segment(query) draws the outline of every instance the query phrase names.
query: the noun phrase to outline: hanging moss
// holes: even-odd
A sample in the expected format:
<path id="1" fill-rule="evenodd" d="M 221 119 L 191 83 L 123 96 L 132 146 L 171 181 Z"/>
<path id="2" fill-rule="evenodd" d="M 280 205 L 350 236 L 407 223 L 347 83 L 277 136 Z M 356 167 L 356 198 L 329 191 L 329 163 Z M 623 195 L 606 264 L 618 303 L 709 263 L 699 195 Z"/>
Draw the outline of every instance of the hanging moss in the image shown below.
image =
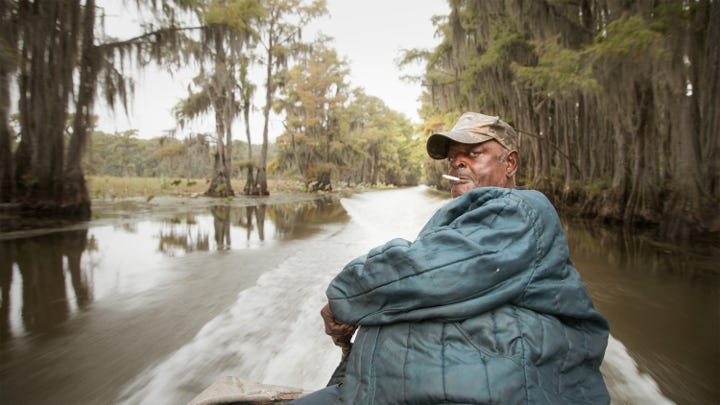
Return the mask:
<path id="1" fill-rule="evenodd" d="M 632 2 L 596 1 L 486 1 L 452 0 L 447 18 L 436 20 L 442 43 L 427 55 L 423 113 L 428 117 L 449 112 L 473 110 L 500 116 L 514 124 L 521 134 L 522 166 L 520 170 L 529 185 L 541 188 L 558 203 L 577 204 L 589 215 L 629 224 L 642 223 L 657 225 L 681 235 L 692 234 L 688 230 L 720 232 L 720 216 L 715 208 L 720 202 L 720 174 L 716 130 L 720 122 L 720 109 L 716 107 L 717 90 L 720 86 L 716 66 L 720 56 L 719 30 L 720 6 L 717 1 L 701 0 L 690 2 L 640 0 Z"/>

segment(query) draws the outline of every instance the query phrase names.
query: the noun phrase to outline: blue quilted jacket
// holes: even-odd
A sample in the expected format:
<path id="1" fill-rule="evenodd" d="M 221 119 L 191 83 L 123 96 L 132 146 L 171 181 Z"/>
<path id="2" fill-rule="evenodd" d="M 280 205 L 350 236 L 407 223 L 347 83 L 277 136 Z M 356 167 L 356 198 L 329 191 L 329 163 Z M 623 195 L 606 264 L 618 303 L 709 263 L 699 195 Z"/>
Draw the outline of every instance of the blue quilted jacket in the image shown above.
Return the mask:
<path id="1" fill-rule="evenodd" d="M 348 404 L 605 404 L 611 402 L 599 369 L 608 339 L 608 323 L 596 310 L 570 259 L 567 244 L 556 212 L 544 195 L 535 191 L 488 187 L 475 189 L 448 203 L 431 218 L 414 242 L 395 239 L 350 262 L 331 283 L 326 291 L 332 311 L 341 322 L 360 325 L 348 363 L 344 384 L 340 388 L 340 402 Z"/>

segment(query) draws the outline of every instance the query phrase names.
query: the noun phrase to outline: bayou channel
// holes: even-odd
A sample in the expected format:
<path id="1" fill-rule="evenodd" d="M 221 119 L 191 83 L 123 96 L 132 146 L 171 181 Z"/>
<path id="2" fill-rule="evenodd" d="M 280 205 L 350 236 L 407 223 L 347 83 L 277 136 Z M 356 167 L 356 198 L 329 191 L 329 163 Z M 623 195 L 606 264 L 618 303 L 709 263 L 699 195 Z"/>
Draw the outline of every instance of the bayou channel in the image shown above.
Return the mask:
<path id="1" fill-rule="evenodd" d="M 431 214 L 449 200 L 423 187 L 359 193 L 350 197 L 264 198 L 228 202 L 202 198 L 107 201 L 94 202 L 94 220 L 72 226 L 0 231 L 0 283 L 2 291 L 0 318 L 0 402 L 4 404 L 174 404 L 185 403 L 222 376 L 233 375 L 257 382 L 315 389 L 324 386 L 340 358 L 340 352 L 324 334 L 319 311 L 325 302 L 324 287 L 347 261 L 396 236 L 412 240 Z M 602 369 L 615 404 L 716 404 L 720 402 L 720 257 L 718 246 L 685 248 L 660 244 L 644 237 L 592 224 L 563 220 L 573 259 L 598 308 L 611 323 L 611 336 Z"/>

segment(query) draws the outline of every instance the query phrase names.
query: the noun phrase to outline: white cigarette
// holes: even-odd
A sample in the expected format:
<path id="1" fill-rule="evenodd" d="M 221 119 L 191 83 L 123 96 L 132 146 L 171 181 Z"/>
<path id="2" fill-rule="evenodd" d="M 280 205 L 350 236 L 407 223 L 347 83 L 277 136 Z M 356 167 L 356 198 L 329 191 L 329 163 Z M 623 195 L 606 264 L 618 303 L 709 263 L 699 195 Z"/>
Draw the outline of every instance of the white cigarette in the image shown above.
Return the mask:
<path id="1" fill-rule="evenodd" d="M 457 177 L 452 176 L 445 174 L 443 174 L 442 177 L 450 181 L 458 182 L 462 180 L 461 179 Z"/>

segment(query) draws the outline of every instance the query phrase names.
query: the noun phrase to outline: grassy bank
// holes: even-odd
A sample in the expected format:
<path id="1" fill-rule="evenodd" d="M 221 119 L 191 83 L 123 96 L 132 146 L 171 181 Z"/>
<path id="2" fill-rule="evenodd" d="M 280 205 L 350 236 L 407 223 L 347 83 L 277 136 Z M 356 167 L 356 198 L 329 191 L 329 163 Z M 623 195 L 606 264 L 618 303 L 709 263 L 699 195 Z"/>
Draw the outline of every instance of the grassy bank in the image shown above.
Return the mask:
<path id="1" fill-rule="evenodd" d="M 162 196 L 192 196 L 201 195 L 209 188 L 209 181 L 204 179 L 161 178 L 153 177 L 122 177 L 100 176 L 86 176 L 90 196 L 95 199 L 112 198 L 144 197 L 148 198 Z M 271 191 L 293 192 L 302 190 L 302 184 L 298 181 L 278 179 L 268 179 L 268 186 Z M 245 179 L 233 179 L 231 183 L 235 194 L 242 194 Z"/>

